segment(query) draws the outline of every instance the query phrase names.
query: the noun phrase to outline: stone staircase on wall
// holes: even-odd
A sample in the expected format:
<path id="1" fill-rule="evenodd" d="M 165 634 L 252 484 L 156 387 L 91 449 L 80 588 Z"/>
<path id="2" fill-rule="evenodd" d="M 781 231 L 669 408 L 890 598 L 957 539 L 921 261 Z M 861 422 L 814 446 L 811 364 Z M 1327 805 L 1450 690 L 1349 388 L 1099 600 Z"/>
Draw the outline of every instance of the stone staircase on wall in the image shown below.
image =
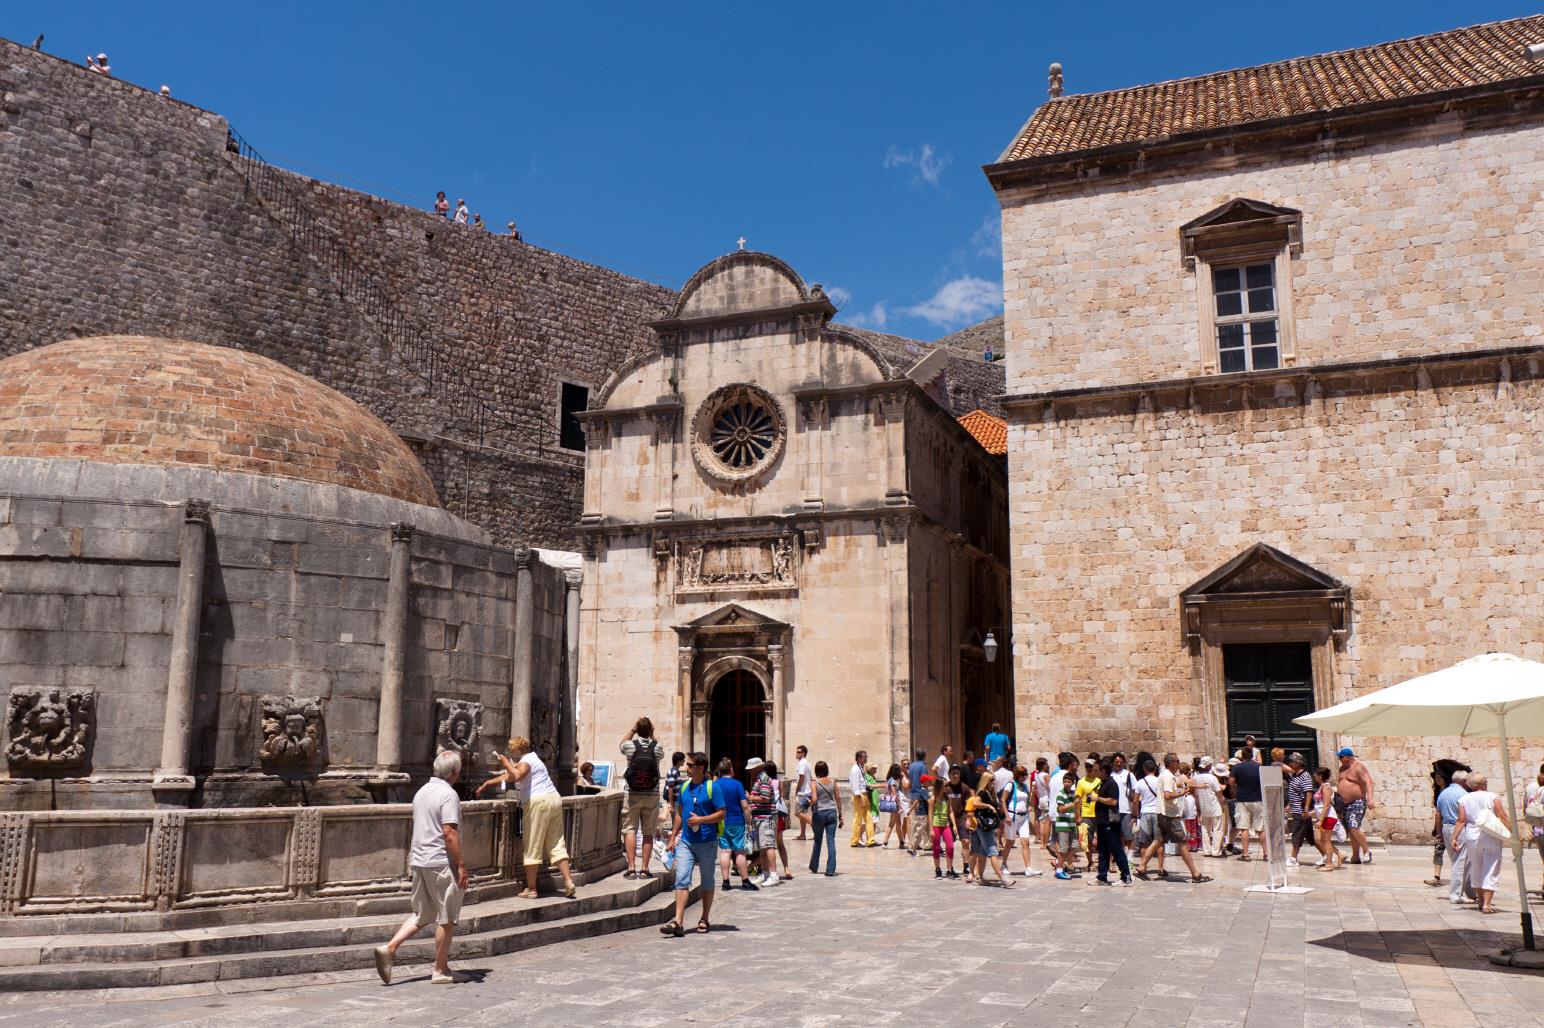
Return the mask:
<path id="1" fill-rule="evenodd" d="M 17 918 L 0 924 L 0 992 L 164 986 L 354 970 L 373 978 L 373 948 L 389 940 L 403 921 L 410 902 L 400 895 L 319 906 L 315 903 L 166 913 L 78 914 Z M 463 907 L 451 959 L 461 963 L 544 945 L 662 924 L 673 916 L 673 895 L 663 877 L 634 882 L 617 876 L 581 886 L 577 899 L 549 896 L 528 900 L 515 898 L 516 882 L 473 890 L 476 904 Z M 426 930 L 398 951 L 396 981 L 426 972 L 434 954 L 433 933 Z"/>

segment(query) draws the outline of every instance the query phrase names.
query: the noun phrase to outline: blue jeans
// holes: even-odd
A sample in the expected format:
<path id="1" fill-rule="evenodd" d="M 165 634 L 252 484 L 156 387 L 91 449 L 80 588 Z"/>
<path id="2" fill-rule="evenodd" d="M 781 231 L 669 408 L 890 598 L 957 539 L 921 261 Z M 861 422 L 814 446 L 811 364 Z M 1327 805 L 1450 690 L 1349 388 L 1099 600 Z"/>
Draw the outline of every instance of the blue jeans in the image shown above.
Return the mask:
<path id="1" fill-rule="evenodd" d="M 691 889 L 693 868 L 698 869 L 703 893 L 709 893 L 715 890 L 718 856 L 718 842 L 716 837 L 704 842 L 689 842 L 684 835 L 677 842 L 675 853 L 675 888 L 679 890 Z"/>
<path id="2" fill-rule="evenodd" d="M 1098 868 L 1097 877 L 1099 881 L 1108 881 L 1110 864 L 1113 857 L 1123 881 L 1131 877 L 1128 859 L 1123 845 L 1122 826 L 1119 822 L 1111 823 L 1096 820 L 1095 825 L 1098 853 Z"/>
<path id="3" fill-rule="evenodd" d="M 835 843 L 838 815 L 836 810 L 824 811 L 816 810 L 812 815 L 813 842 L 809 867 L 812 874 L 818 872 L 821 850 L 823 840 L 826 848 L 826 874 L 836 874 L 836 854 Z"/>

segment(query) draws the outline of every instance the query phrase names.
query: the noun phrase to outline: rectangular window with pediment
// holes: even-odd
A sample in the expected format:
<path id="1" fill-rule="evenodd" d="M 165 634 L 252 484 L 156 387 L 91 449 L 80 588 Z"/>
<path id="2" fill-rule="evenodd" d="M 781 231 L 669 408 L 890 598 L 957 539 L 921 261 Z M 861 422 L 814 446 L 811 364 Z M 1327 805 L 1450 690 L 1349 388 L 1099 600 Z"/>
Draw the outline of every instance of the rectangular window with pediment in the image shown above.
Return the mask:
<path id="1" fill-rule="evenodd" d="M 1182 259 L 1195 272 L 1202 338 L 1203 373 L 1233 374 L 1289 367 L 1296 361 L 1291 289 L 1291 256 L 1301 252 L 1301 212 L 1248 199 L 1236 199 L 1181 227 Z"/>
<path id="2" fill-rule="evenodd" d="M 1213 307 L 1216 332 L 1218 370 L 1223 373 L 1272 369 L 1281 367 L 1281 346 L 1274 261 L 1261 261 L 1247 264 L 1212 268 Z"/>

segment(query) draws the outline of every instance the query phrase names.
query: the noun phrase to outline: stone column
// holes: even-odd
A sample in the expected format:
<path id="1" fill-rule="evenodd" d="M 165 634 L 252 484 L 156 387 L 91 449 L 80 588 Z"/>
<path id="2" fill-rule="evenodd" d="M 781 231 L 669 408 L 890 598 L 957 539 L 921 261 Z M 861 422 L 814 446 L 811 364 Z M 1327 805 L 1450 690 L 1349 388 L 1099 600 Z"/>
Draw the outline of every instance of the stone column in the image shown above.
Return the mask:
<path id="1" fill-rule="evenodd" d="M 411 565 L 411 542 L 415 529 L 414 524 L 404 522 L 391 524 L 390 562 L 387 599 L 383 632 L 384 650 L 377 730 L 376 770 L 380 772 L 399 771 L 402 765 L 402 711 L 407 658 Z"/>
<path id="2" fill-rule="evenodd" d="M 681 746 L 688 754 L 697 748 L 693 717 L 693 686 L 692 675 L 695 658 L 695 649 L 690 646 L 680 646 L 678 650 L 678 691 L 676 707 L 679 719 L 678 723 L 683 736 Z"/>
<path id="3" fill-rule="evenodd" d="M 692 725 L 692 737 L 690 750 L 707 752 L 709 702 L 695 702 L 691 702 Z"/>
<path id="4" fill-rule="evenodd" d="M 785 743 L 785 678 L 784 671 L 786 655 L 782 644 L 769 644 L 768 649 L 771 679 L 771 701 L 772 705 L 771 724 L 772 736 L 770 740 L 771 759 L 781 771 L 786 767 L 784 747 Z"/>
<path id="5" fill-rule="evenodd" d="M 514 628 L 512 647 L 512 678 L 510 702 L 510 724 L 509 737 L 530 736 L 535 650 L 534 584 L 532 568 L 538 557 L 532 549 L 521 549 L 515 555 L 516 578 Z"/>
<path id="6" fill-rule="evenodd" d="M 562 791 L 571 792 L 573 788 L 574 770 L 577 763 L 577 712 L 581 584 L 583 577 L 582 569 L 570 569 L 565 572 L 565 639 L 567 658 L 566 672 L 560 685 L 558 741 L 558 770 Z"/>
<path id="7" fill-rule="evenodd" d="M 190 790 L 194 784 L 189 772 L 191 734 L 198 656 L 206 546 L 210 520 L 210 505 L 208 500 L 188 499 L 183 506 L 184 519 L 181 537 L 177 603 L 171 646 L 163 723 L 163 737 L 160 763 L 154 777 L 155 788 Z"/>

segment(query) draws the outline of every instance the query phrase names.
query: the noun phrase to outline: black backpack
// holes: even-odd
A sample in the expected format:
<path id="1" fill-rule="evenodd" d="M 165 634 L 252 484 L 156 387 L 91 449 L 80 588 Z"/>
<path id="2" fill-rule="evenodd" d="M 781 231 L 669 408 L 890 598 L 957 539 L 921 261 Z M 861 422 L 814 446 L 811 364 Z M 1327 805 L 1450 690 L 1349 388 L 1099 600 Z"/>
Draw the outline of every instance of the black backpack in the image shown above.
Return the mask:
<path id="1" fill-rule="evenodd" d="M 982 830 L 995 832 L 1001 821 L 1000 814 L 997 808 L 989 805 L 985 805 L 985 801 L 978 800 L 978 805 L 974 811 L 977 825 Z"/>
<path id="2" fill-rule="evenodd" d="M 635 740 L 633 753 L 629 760 L 623 776 L 631 792 L 649 792 L 657 788 L 659 782 L 657 741 L 651 740 Z"/>

